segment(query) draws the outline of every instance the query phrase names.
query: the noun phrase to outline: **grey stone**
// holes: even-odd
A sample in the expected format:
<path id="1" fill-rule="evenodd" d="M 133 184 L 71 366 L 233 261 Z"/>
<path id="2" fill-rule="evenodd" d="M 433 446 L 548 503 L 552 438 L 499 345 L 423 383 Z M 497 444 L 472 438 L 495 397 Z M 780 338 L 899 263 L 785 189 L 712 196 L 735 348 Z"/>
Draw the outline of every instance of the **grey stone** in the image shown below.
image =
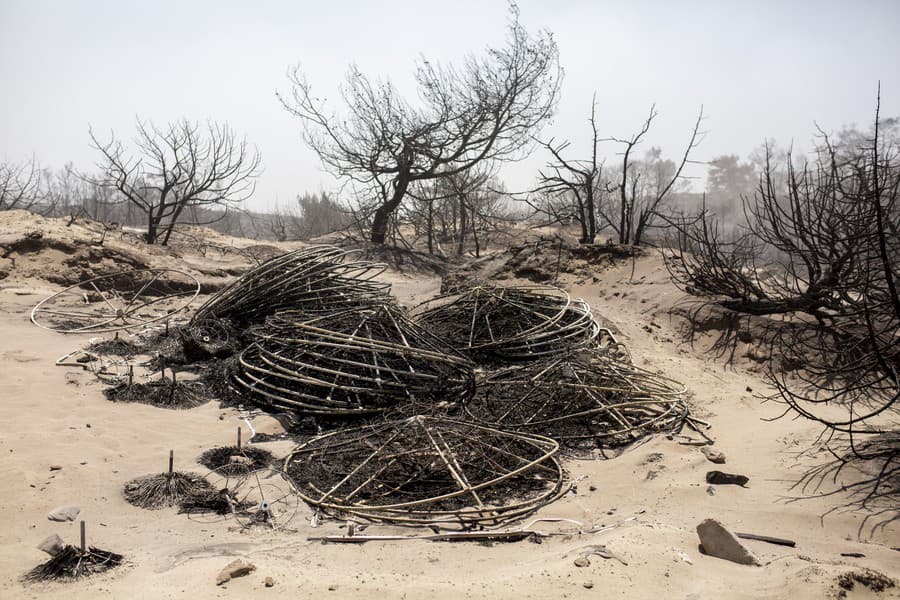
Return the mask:
<path id="1" fill-rule="evenodd" d="M 66 506 L 61 506 L 54 509 L 48 513 L 47 518 L 52 521 L 61 522 L 65 522 L 74 521 L 80 513 L 80 507 L 76 505 L 64 505 Z"/>
<path id="2" fill-rule="evenodd" d="M 587 567 L 591 565 L 590 561 L 587 557 L 583 556 L 575 559 L 574 562 L 575 566 L 580 567 Z"/>
<path id="3" fill-rule="evenodd" d="M 221 585 L 237 577 L 245 576 L 256 570 L 256 566 L 242 559 L 236 559 L 227 565 L 218 575 L 216 579 L 216 585 Z"/>
<path id="4" fill-rule="evenodd" d="M 706 446 L 701 449 L 701 451 L 710 462 L 717 464 L 724 464 L 726 460 L 725 454 L 708 446 Z"/>
<path id="5" fill-rule="evenodd" d="M 43 540 L 37 547 L 38 548 L 51 556 L 55 556 L 62 550 L 65 545 L 62 539 L 58 534 L 54 533 Z"/>
<path id="6" fill-rule="evenodd" d="M 757 566 L 761 564 L 758 558 L 743 545 L 734 534 L 725 528 L 719 521 L 712 519 L 706 519 L 697 526 L 697 531 L 701 544 L 701 549 L 705 554 L 740 564 Z"/>

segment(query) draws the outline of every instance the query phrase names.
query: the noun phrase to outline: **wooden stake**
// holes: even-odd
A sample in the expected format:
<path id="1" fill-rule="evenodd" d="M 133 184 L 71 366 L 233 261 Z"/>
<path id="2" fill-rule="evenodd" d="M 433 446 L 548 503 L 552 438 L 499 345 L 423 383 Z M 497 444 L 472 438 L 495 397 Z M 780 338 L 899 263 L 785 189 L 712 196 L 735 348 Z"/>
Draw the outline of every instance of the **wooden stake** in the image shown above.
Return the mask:
<path id="1" fill-rule="evenodd" d="M 129 365 L 128 376 L 128 385 L 129 387 L 133 385 L 133 365 Z"/>
<path id="2" fill-rule="evenodd" d="M 168 337 L 169 335 L 169 319 L 166 319 L 165 322 L 165 337 Z"/>
<path id="3" fill-rule="evenodd" d="M 82 520 L 80 523 L 80 549 L 82 555 L 86 554 L 86 530 L 85 521 Z"/>
<path id="4" fill-rule="evenodd" d="M 169 458 L 169 465 L 168 472 L 170 475 L 173 473 L 174 455 L 174 451 L 170 449 Z"/>
<path id="5" fill-rule="evenodd" d="M 242 448 L 241 432 L 241 428 L 239 425 L 237 428 L 237 449 L 240 451 Z"/>

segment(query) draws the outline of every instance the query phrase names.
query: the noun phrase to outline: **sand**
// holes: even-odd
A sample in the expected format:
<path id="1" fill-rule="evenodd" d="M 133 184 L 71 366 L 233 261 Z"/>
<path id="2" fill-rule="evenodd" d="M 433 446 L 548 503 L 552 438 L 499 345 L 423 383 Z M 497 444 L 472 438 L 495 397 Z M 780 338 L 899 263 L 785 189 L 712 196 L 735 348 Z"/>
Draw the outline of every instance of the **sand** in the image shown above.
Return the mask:
<path id="1" fill-rule="evenodd" d="M 846 495 L 796 500 L 802 493 L 793 485 L 824 456 L 799 454 L 815 445 L 820 429 L 809 421 L 778 417 L 784 407 L 757 397 L 767 390 L 759 360 L 742 353 L 730 367 L 703 351 L 715 332 L 705 332 L 693 346 L 685 340 L 679 310 L 687 299 L 670 284 L 659 257 L 651 254 L 631 262 L 616 263 L 586 277 L 568 273 L 562 281 L 572 294 L 588 301 L 596 313 L 615 325 L 638 364 L 687 383 L 693 413 L 712 424 L 708 434 L 727 458 L 726 465 L 712 465 L 696 446 L 659 435 L 629 447 L 613 460 L 585 459 L 566 462 L 576 490 L 527 519 L 569 519 L 534 522 L 530 527 L 546 532 L 569 532 L 541 540 L 490 544 L 413 541 L 323 544 L 308 537 L 343 534 L 342 523 L 327 520 L 312 528 L 311 510 L 302 504 L 289 532 L 243 532 L 232 522 L 189 518 L 171 509 L 148 511 L 130 506 L 122 497 L 122 484 L 136 476 L 163 471 L 172 448 L 177 469 L 203 471 L 195 459 L 208 447 L 232 443 L 244 414 L 211 403 L 183 412 L 109 401 L 102 394 L 103 385 L 87 373 L 53 364 L 58 357 L 85 344 L 91 336 L 68 336 L 40 329 L 28 321 L 33 304 L 62 286 L 49 282 L 38 270 L 9 268 L 0 285 L 0 496 L 0 598 L 371 598 L 790 598 L 794 600 L 838 597 L 837 576 L 869 568 L 900 578 L 900 537 L 895 523 L 881 528 L 854 510 L 828 511 L 846 501 Z M 77 542 L 79 524 L 50 522 L 46 513 L 63 504 L 79 504 L 90 544 L 126 555 L 125 567 L 73 583 L 22 584 L 21 575 L 47 558 L 35 545 L 55 531 L 68 542 Z M 695 527 L 711 516 L 732 530 L 795 539 L 796 548 L 745 540 L 764 566 L 744 566 L 700 554 Z M 441 280 L 430 274 L 387 272 L 395 294 L 409 305 L 438 292 Z M 58 237 L 75 236 L 59 224 L 18 215 L 0 221 L 0 239 L 37 226 Z M 237 556 L 254 563 L 257 571 L 218 587 L 216 574 Z M 707 486 L 704 473 L 715 468 L 750 477 L 749 486 Z M 897 588 L 876 594 L 858 585 L 845 597 L 900 597 Z M 363 534 L 431 533 L 371 524 Z M 251 421 L 257 431 L 279 432 L 276 420 L 260 415 Z M 199 252 L 178 260 L 192 269 L 204 269 L 204 257 Z M 229 280 L 219 256 L 205 266 Z M 283 441 L 264 446 L 282 456 L 291 446 Z M 140 256 L 164 263 L 171 259 L 155 250 Z M 576 567 L 575 560 L 585 555 L 590 564 Z M 862 558 L 843 557 L 840 553 L 862 553 Z M 276 582 L 270 589 L 263 584 L 268 576 Z M 223 239 L 222 244 L 253 244 Z M 601 526 L 602 532 L 577 533 Z"/>

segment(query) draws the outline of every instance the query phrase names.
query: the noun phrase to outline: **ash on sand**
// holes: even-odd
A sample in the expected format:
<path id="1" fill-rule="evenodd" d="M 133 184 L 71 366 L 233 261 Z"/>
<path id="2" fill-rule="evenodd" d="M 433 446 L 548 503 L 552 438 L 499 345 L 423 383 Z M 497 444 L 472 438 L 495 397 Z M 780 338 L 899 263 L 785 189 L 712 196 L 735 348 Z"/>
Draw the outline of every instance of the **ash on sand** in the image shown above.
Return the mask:
<path id="1" fill-rule="evenodd" d="M 249 508 L 250 504 L 239 500 L 231 489 L 225 487 L 219 489 L 211 488 L 192 491 L 179 503 L 179 513 L 192 515 L 203 514 L 209 514 L 226 515 Z"/>
<path id="2" fill-rule="evenodd" d="M 91 344 L 86 349 L 86 351 L 95 354 L 125 357 L 132 357 L 139 354 L 144 350 L 141 344 L 118 337 L 111 340 L 101 340 Z"/>

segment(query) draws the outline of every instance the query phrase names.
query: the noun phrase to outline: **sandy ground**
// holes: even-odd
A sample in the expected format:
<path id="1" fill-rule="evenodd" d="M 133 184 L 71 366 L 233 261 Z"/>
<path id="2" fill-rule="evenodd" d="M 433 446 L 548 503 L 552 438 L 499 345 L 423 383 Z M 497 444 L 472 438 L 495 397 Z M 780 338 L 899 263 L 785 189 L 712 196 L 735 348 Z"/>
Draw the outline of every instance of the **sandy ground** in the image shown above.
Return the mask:
<path id="1" fill-rule="evenodd" d="M 122 484 L 135 476 L 164 471 L 169 449 L 174 449 L 177 469 L 203 470 L 194 460 L 205 448 L 231 443 L 243 414 L 211 403 L 185 412 L 106 401 L 101 384 L 77 369 L 53 366 L 56 358 L 87 343 L 88 336 L 67 336 L 36 328 L 27 318 L 33 305 L 60 286 L 14 269 L 0 283 L 0 485 L 0 598 L 356 598 L 666 598 L 692 600 L 708 598 L 790 598 L 794 600 L 837 597 L 836 576 L 866 567 L 900 578 L 900 539 L 896 525 L 872 531 L 871 523 L 860 529 L 865 515 L 846 510 L 820 517 L 841 501 L 841 496 L 791 501 L 799 492 L 791 487 L 816 460 L 797 456 L 814 443 L 820 430 L 806 421 L 776 418 L 782 407 L 755 398 L 766 386 L 744 357 L 731 369 L 683 341 L 681 320 L 669 311 L 685 299 L 670 284 L 657 256 L 638 259 L 633 278 L 630 263 L 595 273 L 592 278 L 565 280 L 571 293 L 587 300 L 596 312 L 616 325 L 638 364 L 686 382 L 695 414 L 713 425 L 708 433 L 728 458 L 722 469 L 750 477 L 748 487 L 718 486 L 711 495 L 703 475 L 714 467 L 696 447 L 657 435 L 609 460 L 572 460 L 566 464 L 578 489 L 526 520 L 563 517 L 583 524 L 539 522 L 532 526 L 543 531 L 570 532 L 534 543 L 371 542 L 359 545 L 324 544 L 308 540 L 310 536 L 342 533 L 341 524 L 333 521 L 310 527 L 311 511 L 303 505 L 289 532 L 243 533 L 232 521 L 204 522 L 176 514 L 175 509 L 148 511 L 129 506 L 122 497 Z M 34 546 L 55 531 L 70 543 L 78 540 L 78 523 L 50 523 L 45 514 L 62 504 L 78 504 L 88 528 L 88 543 L 126 555 L 127 566 L 72 584 L 22 584 L 22 575 L 47 557 Z M 765 566 L 747 567 L 700 554 L 695 526 L 706 517 L 717 518 L 733 530 L 794 539 L 796 549 L 747 540 Z M 437 277 L 388 273 L 396 295 L 406 304 L 425 299 L 440 289 Z M 256 564 L 256 572 L 216 587 L 215 575 L 236 556 Z M 576 567 L 574 560 L 600 544 L 617 559 L 591 555 L 588 567 Z M 900 597 L 897 588 L 878 594 L 857 586 L 846 598 Z M 275 420 L 259 416 L 253 423 L 259 431 L 278 431 Z M 371 525 L 365 534 L 413 532 Z M 266 444 L 277 454 L 287 453 L 286 443 Z M 609 527 L 598 533 L 577 533 L 601 525 Z M 14 225 L 0 222 L 0 237 Z M 863 553 L 863 558 L 841 557 L 848 552 Z M 274 578 L 274 587 L 264 588 L 265 577 Z"/>

